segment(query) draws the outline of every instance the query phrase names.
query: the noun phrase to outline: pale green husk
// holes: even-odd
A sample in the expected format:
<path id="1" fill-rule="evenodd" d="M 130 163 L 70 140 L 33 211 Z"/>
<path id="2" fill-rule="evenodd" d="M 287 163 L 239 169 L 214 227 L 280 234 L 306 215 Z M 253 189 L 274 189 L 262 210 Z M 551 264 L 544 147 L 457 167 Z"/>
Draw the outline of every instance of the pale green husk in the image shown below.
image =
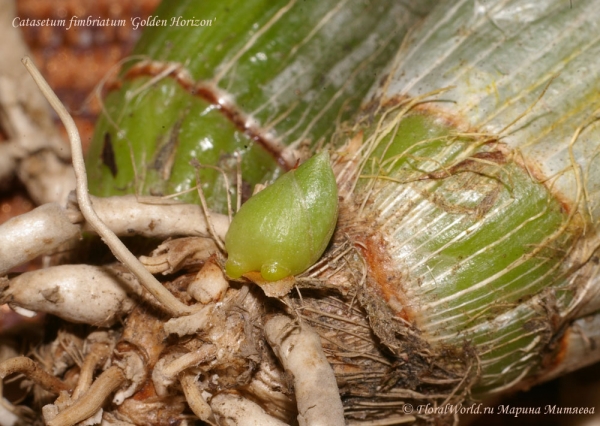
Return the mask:
<path id="1" fill-rule="evenodd" d="M 447 380 L 458 382 L 451 395 L 474 393 L 481 396 L 526 386 L 557 368 L 570 323 L 583 308 L 587 313 L 598 308 L 584 306 L 595 291 L 598 203 L 598 145 L 600 128 L 595 121 L 600 100 L 598 87 L 600 64 L 600 30 L 596 24 L 600 11 L 600 2 L 516 1 L 475 2 L 463 1 L 439 4 L 406 41 L 388 68 L 390 77 L 374 87 L 364 113 L 348 136 L 341 136 L 340 174 L 353 198 L 342 210 L 341 232 L 357 242 L 369 272 L 359 295 L 377 335 L 399 357 L 407 353 L 414 358 L 399 370 L 420 377 L 424 390 L 433 365 L 445 365 Z M 346 138 L 363 138 L 360 147 L 353 146 Z M 590 362 L 598 356 L 590 349 Z"/>

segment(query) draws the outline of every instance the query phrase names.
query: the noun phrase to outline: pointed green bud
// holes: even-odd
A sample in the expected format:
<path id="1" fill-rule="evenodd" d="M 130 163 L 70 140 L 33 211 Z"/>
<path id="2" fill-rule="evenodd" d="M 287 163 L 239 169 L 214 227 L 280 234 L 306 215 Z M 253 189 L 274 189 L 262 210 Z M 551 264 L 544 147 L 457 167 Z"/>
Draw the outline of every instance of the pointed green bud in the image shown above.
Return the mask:
<path id="1" fill-rule="evenodd" d="M 312 266 L 321 256 L 325 250 L 336 226 L 338 206 L 337 188 L 328 153 L 324 152 L 313 157 L 297 168 L 283 175 L 271 185 L 249 199 L 241 208 L 233 220 L 225 239 L 228 257 L 225 267 L 228 277 L 237 278 L 249 272 L 258 271 L 266 281 L 277 281 L 291 275 L 297 275 Z"/>

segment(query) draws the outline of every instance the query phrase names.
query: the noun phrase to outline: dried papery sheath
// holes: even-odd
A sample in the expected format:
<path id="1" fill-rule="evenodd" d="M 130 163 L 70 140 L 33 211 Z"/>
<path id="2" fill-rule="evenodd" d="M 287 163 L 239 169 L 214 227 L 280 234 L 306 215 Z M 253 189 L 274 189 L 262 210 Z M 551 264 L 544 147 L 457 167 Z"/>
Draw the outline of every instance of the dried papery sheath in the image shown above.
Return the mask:
<path id="1" fill-rule="evenodd" d="M 336 226 L 338 204 L 336 183 L 328 154 L 324 152 L 315 156 L 296 169 L 285 174 L 274 183 L 257 194 L 245 203 L 235 217 L 231 224 L 225 239 L 228 256 L 225 268 L 228 275 L 232 278 L 238 278 L 247 272 L 259 271 L 265 280 L 275 281 L 301 273 L 317 261 L 327 246 Z"/>
<path id="2" fill-rule="evenodd" d="M 188 294 L 198 301 L 204 304 L 221 300 L 225 293 L 229 285 L 229 284 L 225 277 L 221 268 L 216 264 L 210 261 L 207 261 L 194 280 L 188 287 Z"/>

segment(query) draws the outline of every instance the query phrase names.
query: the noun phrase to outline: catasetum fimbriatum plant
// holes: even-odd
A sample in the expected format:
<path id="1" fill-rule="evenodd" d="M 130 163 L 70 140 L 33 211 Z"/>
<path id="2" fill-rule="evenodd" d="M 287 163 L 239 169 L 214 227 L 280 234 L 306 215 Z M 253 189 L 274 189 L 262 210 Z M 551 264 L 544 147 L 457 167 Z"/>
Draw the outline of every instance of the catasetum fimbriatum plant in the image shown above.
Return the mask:
<path id="1" fill-rule="evenodd" d="M 78 188 L 68 208 L 47 205 L 17 220 L 39 222 L 51 241 L 43 250 L 15 222 L 0 226 L 0 238 L 21 235 L 19 247 L 3 242 L 2 273 L 37 254 L 52 252 L 64 243 L 74 244 L 81 232 L 97 232 L 123 264 L 56 266 L 3 279 L 3 300 L 20 312 L 45 311 L 71 322 L 89 324 L 84 337 L 65 332 L 42 350 L 45 368 L 22 356 L 0 363 L 1 378 L 18 371 L 59 398 L 37 400 L 48 425 L 101 424 L 232 424 L 369 425 L 458 420 L 448 407 L 527 387 L 598 360 L 598 221 L 599 161 L 600 1 L 458 1 L 454 2 L 336 1 L 181 2 L 165 2 L 154 14 L 162 25 L 147 28 L 133 56 L 124 64 L 109 93 L 86 161 L 90 192 L 98 197 L 89 201 L 75 131 L 71 131 Z M 113 234 L 161 238 L 162 242 L 151 254 L 136 259 Z M 1 424 L 15 424 L 33 413 L 4 401 Z M 88 295 L 105 298 L 91 310 Z M 259 182 L 267 186 L 249 197 Z"/>

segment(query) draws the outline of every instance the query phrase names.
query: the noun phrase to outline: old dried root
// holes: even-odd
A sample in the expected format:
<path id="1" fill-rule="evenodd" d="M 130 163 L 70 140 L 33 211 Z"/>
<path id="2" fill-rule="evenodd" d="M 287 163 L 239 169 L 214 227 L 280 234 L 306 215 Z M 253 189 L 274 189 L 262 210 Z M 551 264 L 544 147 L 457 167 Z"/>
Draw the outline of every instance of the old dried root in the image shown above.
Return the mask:
<path id="1" fill-rule="evenodd" d="M 92 384 L 95 370 L 102 364 L 106 362 L 111 355 L 114 348 L 113 342 L 108 333 L 104 332 L 95 332 L 90 335 L 87 340 L 91 343 L 87 351 L 88 354 L 80 368 L 79 379 L 77 385 L 73 391 L 72 396 L 72 400 L 78 400 L 84 393 L 88 391 Z"/>
<path id="2" fill-rule="evenodd" d="M 57 395 L 60 391 L 68 390 L 68 386 L 64 382 L 47 372 L 43 370 L 39 364 L 27 357 L 17 357 L 6 360 L 0 364 L 0 378 L 3 379 L 14 373 L 21 373 L 34 382 L 46 390 Z"/>
<path id="3" fill-rule="evenodd" d="M 101 409 L 107 397 L 120 387 L 125 381 L 125 374 L 119 367 L 113 366 L 101 374 L 91 386 L 88 391 L 81 396 L 75 403 L 63 411 L 57 414 L 54 418 L 47 422 L 47 426 L 71 426 L 89 418 Z"/>
<path id="4" fill-rule="evenodd" d="M 20 373 L 27 377 L 27 378 L 51 393 L 58 394 L 62 391 L 66 391 L 70 388 L 64 382 L 47 372 L 36 362 L 26 357 L 21 356 L 9 359 L 0 363 L 0 422 L 4 425 L 12 425 L 16 423 L 19 417 L 17 407 L 13 406 L 12 404 L 2 397 L 3 381 L 7 376 L 16 373 Z"/>

